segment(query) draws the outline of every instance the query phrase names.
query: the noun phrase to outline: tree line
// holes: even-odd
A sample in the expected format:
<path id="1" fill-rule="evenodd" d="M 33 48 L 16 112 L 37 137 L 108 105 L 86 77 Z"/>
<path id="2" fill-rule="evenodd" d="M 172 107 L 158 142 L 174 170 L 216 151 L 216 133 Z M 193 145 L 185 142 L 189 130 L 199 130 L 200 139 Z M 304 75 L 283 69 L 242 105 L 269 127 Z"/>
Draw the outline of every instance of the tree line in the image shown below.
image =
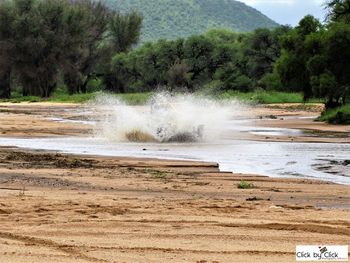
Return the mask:
<path id="1" fill-rule="evenodd" d="M 123 14 L 110 10 L 100 2 L 80 0 L 8 0 L 0 3 L 0 96 L 9 97 L 13 86 L 22 88 L 23 95 L 50 96 L 59 82 L 63 82 L 69 93 L 86 92 L 88 83 L 94 79 L 98 79 L 102 89 L 120 93 L 150 91 L 165 88 L 175 91 L 184 91 L 193 92 L 204 89 L 213 92 L 236 90 L 244 92 L 256 89 L 298 92 L 302 92 L 306 101 L 312 97 L 325 98 L 327 107 L 331 108 L 347 103 L 350 97 L 350 0 L 331 0 L 325 2 L 328 12 L 326 21 L 322 22 L 311 16 L 304 17 L 296 27 L 283 26 L 273 29 L 258 29 L 251 33 L 237 33 L 223 29 L 214 29 L 204 34 L 176 40 L 161 40 L 132 48 L 138 41 L 143 18 L 136 12 Z"/>
<path id="2" fill-rule="evenodd" d="M 124 52 L 117 54 L 113 57 L 111 70 L 116 80 L 114 87 L 116 92 L 151 91 L 160 87 L 167 87 L 173 91 L 183 90 L 192 92 L 202 89 L 208 89 L 212 91 L 237 90 L 244 92 L 252 90 L 259 86 L 266 87 L 265 75 L 272 71 L 274 64 L 281 55 L 281 46 L 278 39 L 291 29 L 287 27 L 280 27 L 272 30 L 266 29 L 259 29 L 250 34 L 237 33 L 223 29 L 214 29 L 203 35 L 193 36 L 186 39 L 168 40 L 161 40 L 154 43 L 148 43 L 130 52 Z"/>

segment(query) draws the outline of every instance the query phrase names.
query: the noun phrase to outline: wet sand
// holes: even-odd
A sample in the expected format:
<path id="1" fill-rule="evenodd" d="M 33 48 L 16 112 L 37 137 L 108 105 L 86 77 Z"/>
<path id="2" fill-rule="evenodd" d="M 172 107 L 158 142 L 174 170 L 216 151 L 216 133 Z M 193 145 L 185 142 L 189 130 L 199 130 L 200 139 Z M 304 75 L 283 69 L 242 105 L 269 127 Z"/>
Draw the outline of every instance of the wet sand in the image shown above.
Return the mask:
<path id="1" fill-rule="evenodd" d="M 332 125 L 322 122 L 313 121 L 324 110 L 324 106 L 320 104 L 272 104 L 270 105 L 266 105 L 254 107 L 248 114 L 248 116 L 253 116 L 256 118 L 253 122 L 254 125 L 261 127 L 291 129 L 301 130 L 304 133 L 293 136 L 284 136 L 274 135 L 262 136 L 249 134 L 243 135 L 245 139 L 260 141 L 283 142 L 295 142 L 318 143 L 350 143 L 350 125 Z"/>
<path id="2" fill-rule="evenodd" d="M 30 151 L 3 146 L 0 150 L 0 262 L 188 262 L 295 262 L 295 245 L 300 244 L 349 244 L 350 228 L 350 187 L 341 185 L 301 179 L 279 179 L 259 176 L 227 173 L 220 173 L 216 164 L 196 162 L 169 161 L 128 158 L 87 157 Z M 0 136 L 42 137 L 76 135 L 82 136 L 91 132 L 91 127 L 82 124 L 55 122 L 46 119 L 58 114 L 72 120 L 80 117 L 64 110 L 68 105 L 49 104 L 7 105 L 0 104 Z M 262 116 L 275 115 L 277 110 L 265 108 L 256 109 Z M 240 189 L 236 187 L 242 179 L 256 186 L 252 189 Z M 257 122 L 276 122 L 265 117 Z M 330 130 L 335 127 L 321 124 L 322 128 Z M 316 113 L 306 110 L 301 117 Z M 284 126 L 284 120 L 279 120 L 278 125 Z M 81 106 L 69 104 L 76 109 Z M 307 118 L 308 125 L 314 125 Z M 349 127 L 341 126 L 346 131 Z"/>

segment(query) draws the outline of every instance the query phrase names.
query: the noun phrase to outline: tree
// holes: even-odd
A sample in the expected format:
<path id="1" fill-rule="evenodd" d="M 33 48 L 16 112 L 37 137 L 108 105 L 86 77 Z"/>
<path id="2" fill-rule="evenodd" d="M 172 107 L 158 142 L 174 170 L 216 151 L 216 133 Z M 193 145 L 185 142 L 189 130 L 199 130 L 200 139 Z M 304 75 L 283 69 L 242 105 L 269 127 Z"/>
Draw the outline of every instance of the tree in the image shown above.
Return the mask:
<path id="1" fill-rule="evenodd" d="M 102 42 L 104 41 L 107 29 L 112 13 L 105 5 L 100 2 L 89 0 L 73 0 L 72 5 L 76 8 L 82 11 L 80 21 L 74 21 L 80 24 L 77 28 L 80 28 L 84 34 L 81 35 L 81 39 L 80 41 L 81 45 L 79 50 L 74 50 L 71 52 L 66 52 L 67 62 L 64 66 L 64 79 L 70 94 L 77 92 L 86 93 L 89 81 L 97 76 L 96 69 L 97 66 L 101 61 L 104 56 L 103 51 L 104 51 L 101 47 Z"/>
<path id="2" fill-rule="evenodd" d="M 167 80 L 168 84 L 172 90 L 179 88 L 183 88 L 188 87 L 188 70 L 187 66 L 183 61 L 177 60 L 170 68 L 167 73 Z"/>
<path id="3" fill-rule="evenodd" d="M 112 82 L 113 86 L 108 89 L 110 90 L 123 93 L 127 91 L 132 91 L 131 87 L 137 80 L 140 75 L 136 67 L 137 63 L 135 56 L 133 54 L 121 53 L 117 53 L 113 58 L 112 63 L 112 67 L 113 79 L 109 80 Z"/>
<path id="4" fill-rule="evenodd" d="M 114 52 L 126 52 L 134 45 L 139 41 L 140 34 L 142 23 L 143 17 L 137 12 L 133 11 L 127 14 L 116 13 L 111 19 L 109 26 L 109 40 L 111 44 L 112 48 Z"/>
<path id="5" fill-rule="evenodd" d="M 313 47 L 318 46 L 318 53 L 310 58 L 307 65 L 311 76 L 311 82 L 315 95 L 326 98 L 326 108 L 334 108 L 346 103 L 350 95 L 350 68 L 349 64 L 350 58 L 350 52 L 349 48 L 350 44 L 350 25 L 345 23 L 332 23 L 326 31 L 316 37 L 310 36 L 308 40 L 308 44 Z"/>
<path id="6" fill-rule="evenodd" d="M 310 15 L 303 18 L 299 23 L 299 25 L 288 33 L 281 37 L 282 55 L 276 62 L 275 66 L 280 78 L 282 84 L 288 91 L 302 91 L 304 95 L 304 101 L 312 97 L 312 88 L 310 82 L 310 75 L 307 69 L 307 63 L 309 59 L 315 51 L 311 49 L 306 49 L 306 40 L 309 35 L 322 31 L 323 27 L 319 21 Z"/>
<path id="7" fill-rule="evenodd" d="M 123 93 L 125 92 L 125 88 L 121 84 L 113 71 L 113 66 L 109 58 L 115 54 L 129 51 L 139 40 L 142 24 L 143 17 L 137 12 L 133 11 L 127 14 L 115 13 L 111 18 L 109 24 L 107 36 L 108 36 L 107 42 L 107 46 L 104 47 L 103 52 L 105 55 L 104 59 L 100 65 L 100 71 L 104 73 L 102 73 L 103 82 L 107 90 L 117 91 Z"/>
<path id="8" fill-rule="evenodd" d="M 69 63 L 67 54 L 77 53 L 80 49 L 84 34 L 82 19 L 83 15 L 81 9 L 75 7 L 67 0 L 15 0 L 8 5 L 14 15 L 13 21 L 9 24 L 12 31 L 11 36 L 6 42 L 11 44 L 11 48 L 7 54 L 8 59 L 11 63 L 11 72 L 15 73 L 23 87 L 23 95 L 33 95 L 45 97 L 49 97 L 54 90 L 63 67 Z"/>
<path id="9" fill-rule="evenodd" d="M 245 39 L 243 49 L 244 49 L 243 54 L 246 60 L 248 70 L 247 74 L 257 83 L 264 75 L 271 72 L 274 64 L 281 55 L 281 47 L 279 39 L 282 35 L 287 33 L 291 28 L 284 26 L 282 26 L 273 30 L 265 29 L 257 29 Z"/>
<path id="10" fill-rule="evenodd" d="M 192 92 L 196 87 L 200 85 L 212 77 L 209 69 L 212 63 L 212 53 L 214 49 L 214 46 L 212 42 L 203 36 L 192 36 L 184 43 L 185 62 L 188 67 L 189 77 L 190 80 L 189 87 Z"/>
<path id="11" fill-rule="evenodd" d="M 161 85 L 165 85 L 165 71 L 161 72 L 162 67 L 159 49 L 159 42 L 153 44 L 149 43 L 144 46 L 140 49 L 136 51 L 136 54 L 138 62 L 138 67 L 143 84 L 147 87 L 148 90 L 152 90 L 156 88 Z"/>
<path id="12" fill-rule="evenodd" d="M 348 0 L 328 0 L 325 5 L 328 10 L 327 19 L 329 21 L 350 23 L 350 1 Z"/>
<path id="13" fill-rule="evenodd" d="M 14 50 L 14 47 L 12 39 L 13 37 L 13 27 L 15 16 L 11 7 L 11 2 L 5 1 L 0 3 L 0 98 L 11 98 L 11 76 L 13 64 L 13 61 L 10 54 L 13 54 Z"/>

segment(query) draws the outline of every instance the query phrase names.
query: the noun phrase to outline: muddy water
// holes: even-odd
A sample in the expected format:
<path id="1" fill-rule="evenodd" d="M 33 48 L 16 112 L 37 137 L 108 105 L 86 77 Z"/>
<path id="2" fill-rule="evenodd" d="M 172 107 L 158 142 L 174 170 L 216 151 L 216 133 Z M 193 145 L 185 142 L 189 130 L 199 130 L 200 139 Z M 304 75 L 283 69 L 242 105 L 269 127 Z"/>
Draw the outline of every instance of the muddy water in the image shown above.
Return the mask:
<path id="1" fill-rule="evenodd" d="M 22 139 L 6 138 L 0 138 L 0 145 L 5 146 L 11 145 L 24 148 L 48 150 L 58 151 L 66 153 L 112 156 L 125 156 L 155 158 L 189 160 L 197 160 L 215 162 L 219 163 L 221 170 L 239 173 L 243 173 L 265 175 L 275 177 L 286 177 L 309 178 L 319 179 L 329 181 L 350 185 L 350 161 L 349 163 L 350 144 L 313 143 L 263 142 L 257 142 L 245 140 L 220 140 L 216 142 L 206 143 L 179 144 L 173 143 L 169 144 L 153 143 L 122 143 L 107 141 L 100 138 L 82 138 L 73 137 L 69 138 Z M 256 128 L 251 132 L 259 132 L 260 130 Z M 285 131 L 279 129 L 279 133 Z M 266 132 L 264 127 L 262 132 Z M 287 133 L 292 132 L 287 129 Z"/>

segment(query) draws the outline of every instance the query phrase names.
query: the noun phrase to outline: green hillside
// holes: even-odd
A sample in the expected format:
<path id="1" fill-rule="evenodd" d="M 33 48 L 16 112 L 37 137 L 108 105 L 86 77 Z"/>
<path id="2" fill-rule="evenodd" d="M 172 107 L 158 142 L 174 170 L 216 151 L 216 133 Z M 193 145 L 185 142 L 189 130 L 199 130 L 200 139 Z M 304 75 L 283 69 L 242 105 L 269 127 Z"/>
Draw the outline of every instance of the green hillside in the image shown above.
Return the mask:
<path id="1" fill-rule="evenodd" d="M 276 23 L 255 9 L 235 0 L 105 0 L 108 5 L 123 12 L 130 10 L 136 10 L 141 12 L 144 16 L 144 20 L 142 42 L 156 40 L 161 38 L 168 39 L 174 39 L 180 37 L 185 37 L 194 34 L 202 33 L 211 28 L 229 28 L 239 32 L 247 32 L 252 31 L 257 28 L 271 28 L 277 26 Z"/>

